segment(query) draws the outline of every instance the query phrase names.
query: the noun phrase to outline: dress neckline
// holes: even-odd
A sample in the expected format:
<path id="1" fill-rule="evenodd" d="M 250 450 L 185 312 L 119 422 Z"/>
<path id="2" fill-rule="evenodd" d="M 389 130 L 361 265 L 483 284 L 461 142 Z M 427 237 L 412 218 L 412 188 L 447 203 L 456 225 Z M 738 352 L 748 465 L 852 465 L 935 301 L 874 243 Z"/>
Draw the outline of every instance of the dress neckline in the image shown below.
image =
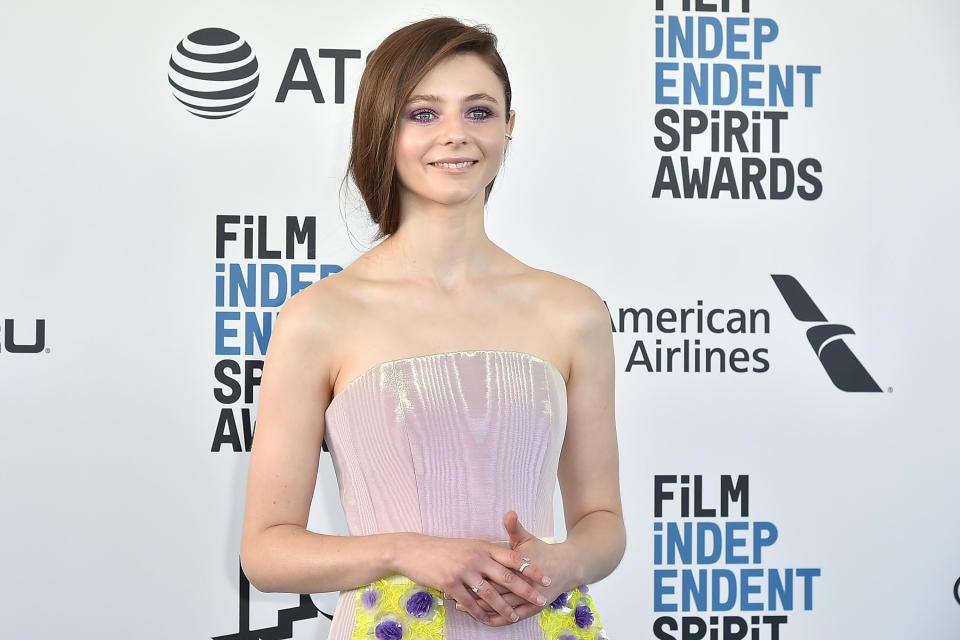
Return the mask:
<path id="1" fill-rule="evenodd" d="M 460 350 L 413 356 L 384 361 L 370 367 L 349 382 L 340 392 L 333 396 L 328 404 L 327 411 L 333 406 L 336 401 L 358 383 L 361 379 L 387 365 L 408 361 L 425 359 L 445 356 L 488 353 L 511 354 L 523 356 L 531 360 L 539 362 L 557 373 L 566 385 L 566 380 L 557 366 L 547 360 L 528 352 L 513 350 L 491 350 L 479 349 L 477 350 Z"/>

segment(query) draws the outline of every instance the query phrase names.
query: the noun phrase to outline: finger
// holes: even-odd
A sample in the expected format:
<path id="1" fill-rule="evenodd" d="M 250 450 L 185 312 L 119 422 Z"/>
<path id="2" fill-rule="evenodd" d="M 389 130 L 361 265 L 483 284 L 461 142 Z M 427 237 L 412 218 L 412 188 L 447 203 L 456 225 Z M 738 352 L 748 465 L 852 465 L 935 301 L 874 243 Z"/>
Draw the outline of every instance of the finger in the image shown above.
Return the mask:
<path id="1" fill-rule="evenodd" d="M 477 594 L 471 594 L 470 597 L 475 601 L 488 617 L 496 616 L 502 618 L 498 612 L 485 600 L 479 599 Z M 515 594 L 508 592 L 503 598 L 512 606 L 523 604 L 526 606 L 531 607 L 530 603 Z M 457 610 L 465 610 L 458 601 L 455 606 Z"/>
<path id="2" fill-rule="evenodd" d="M 519 517 L 515 510 L 510 510 L 505 514 L 504 521 L 505 530 L 523 539 L 532 537 L 532 533 L 525 529 L 519 521 Z"/>
<path id="3" fill-rule="evenodd" d="M 492 614 L 493 615 L 500 615 L 484 600 L 477 600 L 478 605 L 481 607 L 488 616 Z"/>
<path id="4" fill-rule="evenodd" d="M 510 591 L 507 591 L 500 594 L 510 606 L 515 607 L 520 604 L 530 604 L 528 600 Z M 486 601 L 481 600 L 481 606 L 485 605 Z M 474 599 L 478 598 L 478 594 L 473 594 Z"/>
<path id="5" fill-rule="evenodd" d="M 535 615 L 541 611 L 542 607 L 532 605 L 528 603 L 523 605 L 522 605 L 515 610 L 518 616 L 518 621 Z M 513 622 L 502 618 L 503 617 L 495 614 L 490 616 L 489 622 L 487 624 L 491 626 L 504 626 L 508 624 L 513 624 Z"/>
<path id="6" fill-rule="evenodd" d="M 491 556 L 501 564 L 507 567 L 514 569 L 531 583 L 540 584 L 547 586 L 551 583 L 551 579 L 535 564 L 525 559 L 521 553 L 516 550 L 495 546 L 491 548 Z M 523 571 L 519 572 L 522 567 Z"/>
<path id="7" fill-rule="evenodd" d="M 490 580 L 499 583 L 508 588 L 514 593 L 524 598 L 529 602 L 541 606 L 545 604 L 545 598 L 542 593 L 538 590 L 522 576 L 510 568 L 499 563 L 491 561 L 490 565 L 483 570 Z"/>
<path id="8" fill-rule="evenodd" d="M 528 601 L 514 593 L 510 592 L 501 595 L 507 603 L 517 611 L 517 607 L 521 605 L 532 606 Z M 491 608 L 489 604 L 484 600 L 478 600 L 478 602 L 483 609 L 489 614 L 496 614 L 497 612 Z"/>
<path id="9" fill-rule="evenodd" d="M 492 586 L 506 599 L 509 597 L 519 599 L 525 602 L 529 602 L 524 598 L 522 598 L 510 589 L 496 582 L 491 582 Z"/>
<path id="10" fill-rule="evenodd" d="M 508 598 L 515 598 L 521 603 L 514 609 L 518 616 L 518 621 L 522 620 L 537 614 L 544 608 L 542 607 L 533 605 L 521 599 L 514 594 L 508 594 Z M 481 599 L 477 601 L 489 617 L 487 624 L 491 626 L 503 626 L 506 624 L 512 624 L 512 622 L 505 619 L 488 606 L 490 605 Z M 459 603 L 455 606 L 459 610 L 463 610 Z M 471 596 L 476 600 L 476 595 Z"/>
<path id="11" fill-rule="evenodd" d="M 461 587 L 453 589 L 448 595 L 454 596 L 454 598 L 457 602 L 456 607 L 459 610 L 465 611 L 471 615 L 480 622 L 487 624 L 489 620 L 490 615 L 482 608 L 472 592 L 463 584 Z"/>
<path id="12" fill-rule="evenodd" d="M 509 594 L 516 595 L 511 589 L 497 582 L 494 581 L 490 584 L 502 595 Z M 525 579 L 521 577 L 523 576 L 518 576 L 518 578 Z"/>
<path id="13" fill-rule="evenodd" d="M 510 539 L 510 547 L 514 548 L 519 544 L 523 542 L 524 538 L 520 530 L 518 516 L 515 511 L 511 510 L 506 513 L 503 521 L 505 530 L 507 531 Z"/>
<path id="14" fill-rule="evenodd" d="M 474 581 L 474 587 L 479 585 L 479 589 L 475 592 L 477 596 L 488 602 L 493 609 L 501 615 L 506 621 L 515 622 L 518 618 L 513 609 L 503 598 L 493 585 L 488 577 L 479 575 Z M 490 562 L 491 569 L 496 571 L 496 563 Z M 500 570 L 507 571 L 504 567 L 500 566 Z"/>
<path id="15" fill-rule="evenodd" d="M 503 566 L 516 570 L 518 575 L 522 575 L 529 583 L 547 586 L 551 583 L 551 579 L 537 565 L 527 561 L 518 551 L 495 546 L 491 550 L 491 556 Z M 523 571 L 519 572 L 522 567 Z"/>

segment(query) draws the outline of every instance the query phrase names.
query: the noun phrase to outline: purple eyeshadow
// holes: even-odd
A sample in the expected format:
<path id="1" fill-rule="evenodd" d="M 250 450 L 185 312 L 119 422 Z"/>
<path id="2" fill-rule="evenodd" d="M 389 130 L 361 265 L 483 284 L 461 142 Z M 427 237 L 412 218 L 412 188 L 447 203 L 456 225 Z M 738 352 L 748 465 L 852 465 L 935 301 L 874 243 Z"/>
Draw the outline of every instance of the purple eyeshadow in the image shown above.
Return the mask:
<path id="1" fill-rule="evenodd" d="M 478 121 L 483 121 L 495 116 L 495 114 L 487 108 L 478 106 L 467 110 L 466 113 L 472 113 L 476 111 L 480 111 L 485 113 L 484 117 L 476 118 L 469 118 Z M 419 119 L 417 116 L 424 113 L 429 113 L 436 115 L 432 109 L 421 108 L 416 110 L 409 115 L 410 119 L 422 122 L 429 122 L 433 119 Z"/>

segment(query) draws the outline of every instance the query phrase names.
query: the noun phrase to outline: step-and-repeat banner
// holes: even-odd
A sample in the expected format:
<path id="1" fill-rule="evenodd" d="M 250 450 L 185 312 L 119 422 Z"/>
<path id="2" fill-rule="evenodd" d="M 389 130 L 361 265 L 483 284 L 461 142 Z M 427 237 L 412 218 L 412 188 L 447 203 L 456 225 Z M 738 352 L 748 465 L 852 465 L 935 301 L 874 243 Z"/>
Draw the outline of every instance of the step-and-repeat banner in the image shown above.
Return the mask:
<path id="1" fill-rule="evenodd" d="M 485 213 L 489 237 L 523 261 L 588 284 L 606 301 L 616 348 L 616 391 L 627 552 L 616 572 L 591 587 L 610 638 L 673 640 L 802 640 L 812 638 L 956 638 L 960 633 L 960 436 L 956 414 L 957 298 L 958 41 L 960 10 L 954 1 L 683 0 L 403 5 L 383 0 L 352 5 L 302 1 L 127 4 L 95 1 L 18 3 L 4 8 L 0 45 L 6 65 L 0 115 L 3 194 L 0 269 L 0 358 L 4 527 L 0 547 L 4 636 L 22 638 L 326 638 L 337 594 L 261 594 L 247 582 L 239 563 L 240 530 L 263 358 L 278 312 L 292 294 L 347 265 L 371 246 L 372 229 L 356 191 L 343 184 L 354 99 L 367 57 L 388 33 L 418 19 L 445 14 L 492 27 L 511 76 L 517 120 L 511 148 Z M 329 453 L 322 453 L 310 530 L 347 534 Z M 557 492 L 557 537 L 565 531 Z"/>

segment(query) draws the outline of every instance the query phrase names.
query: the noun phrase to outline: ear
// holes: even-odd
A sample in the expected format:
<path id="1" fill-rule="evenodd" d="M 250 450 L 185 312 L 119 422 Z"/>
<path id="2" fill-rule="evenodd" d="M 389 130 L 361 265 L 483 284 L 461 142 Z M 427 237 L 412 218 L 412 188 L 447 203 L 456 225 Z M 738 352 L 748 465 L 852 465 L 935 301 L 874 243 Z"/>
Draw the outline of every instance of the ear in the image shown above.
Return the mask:
<path id="1" fill-rule="evenodd" d="M 512 109 L 510 110 L 509 119 L 507 125 L 507 129 L 506 133 L 512 135 L 513 129 L 515 124 L 516 116 L 516 111 Z"/>

